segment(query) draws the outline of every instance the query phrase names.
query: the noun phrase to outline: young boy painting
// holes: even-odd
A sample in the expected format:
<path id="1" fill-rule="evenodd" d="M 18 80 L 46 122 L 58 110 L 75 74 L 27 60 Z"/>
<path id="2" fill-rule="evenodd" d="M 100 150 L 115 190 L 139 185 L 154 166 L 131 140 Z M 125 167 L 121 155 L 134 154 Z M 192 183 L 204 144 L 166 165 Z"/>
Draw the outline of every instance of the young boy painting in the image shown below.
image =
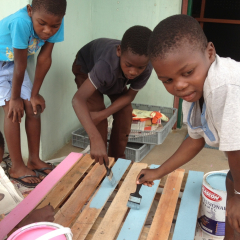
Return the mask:
<path id="1" fill-rule="evenodd" d="M 149 42 L 149 57 L 159 79 L 164 85 L 167 91 L 175 96 L 183 98 L 183 109 L 184 121 L 187 123 L 189 136 L 169 159 L 157 169 L 152 170 L 146 169 L 142 170 L 139 175 L 144 174 L 143 178 L 137 180 L 137 183 L 142 183 L 148 186 L 152 186 L 153 180 L 162 178 L 165 175 L 173 171 L 189 161 L 199 153 L 206 143 L 211 146 L 218 146 L 220 150 L 227 153 L 230 170 L 227 176 L 226 182 L 227 194 L 226 221 L 225 240 L 240 239 L 240 133 L 240 67 L 240 63 L 228 58 L 219 57 L 216 53 L 213 43 L 208 41 L 199 24 L 194 18 L 184 15 L 176 15 L 168 18 L 159 23 L 154 30 Z"/>
<path id="2" fill-rule="evenodd" d="M 73 64 L 73 71 L 78 90 L 73 99 L 73 106 L 77 116 L 87 133 L 90 139 L 91 149 L 91 157 L 101 164 L 105 161 L 108 165 L 108 156 L 115 158 L 116 161 L 119 158 L 126 158 L 124 153 L 127 143 L 132 121 L 132 109 L 131 104 L 140 89 L 144 87 L 151 75 L 152 69 L 147 52 L 148 41 L 152 31 L 146 27 L 140 26 L 134 26 L 125 31 L 122 41 L 113 39 L 102 38 L 92 41 L 80 49 Z M 112 114 L 114 119 L 109 145 L 108 155 L 107 154 L 107 130 L 108 126 L 107 119 Z M 105 109 L 103 94 L 110 98 L 112 105 Z M 126 85 L 130 85 L 129 89 Z"/>
<path id="3" fill-rule="evenodd" d="M 8 147 L 12 162 L 12 166 L 9 173 L 11 178 L 19 182 L 27 187 L 34 187 L 42 180 L 40 174 L 46 176 L 52 169 L 53 167 L 41 161 L 39 157 L 40 131 L 41 127 L 40 116 L 40 112 L 43 112 L 45 108 L 45 100 L 39 93 L 43 81 L 51 65 L 51 55 L 55 42 L 60 42 L 64 40 L 64 34 L 63 19 L 66 9 L 66 0 L 33 0 L 32 5 L 28 5 L 15 13 L 5 18 L 0 21 L 0 105 L 3 107 L 5 115 L 4 122 L 4 131 Z M 26 116 L 26 120 L 25 124 L 28 141 L 29 155 L 27 166 L 25 166 L 22 158 L 20 144 L 20 123 L 25 111 Z M 26 70 L 28 56 L 35 54 L 41 47 L 37 60 L 35 76 L 33 86 Z"/>

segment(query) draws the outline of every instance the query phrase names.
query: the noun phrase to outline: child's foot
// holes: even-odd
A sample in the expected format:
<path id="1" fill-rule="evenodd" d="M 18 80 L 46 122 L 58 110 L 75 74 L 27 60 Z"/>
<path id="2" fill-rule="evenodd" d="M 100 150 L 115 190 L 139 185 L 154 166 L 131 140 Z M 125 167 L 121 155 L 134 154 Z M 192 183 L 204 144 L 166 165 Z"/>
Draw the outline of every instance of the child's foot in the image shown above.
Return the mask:
<path id="1" fill-rule="evenodd" d="M 30 186 L 34 187 L 35 186 L 39 183 L 41 182 L 41 180 L 45 177 L 41 176 L 37 176 L 36 173 L 24 165 L 21 167 L 19 167 L 15 169 L 14 167 L 10 168 L 9 172 L 10 178 L 11 178 L 19 182 L 24 184 L 25 182 L 30 188 Z M 31 185 L 28 185 L 29 184 Z"/>
<path id="2" fill-rule="evenodd" d="M 27 165 L 29 169 L 35 170 L 45 175 L 49 174 L 54 168 L 55 167 L 51 164 L 46 163 L 42 161 L 40 159 L 36 161 L 31 161 L 29 160 Z"/>

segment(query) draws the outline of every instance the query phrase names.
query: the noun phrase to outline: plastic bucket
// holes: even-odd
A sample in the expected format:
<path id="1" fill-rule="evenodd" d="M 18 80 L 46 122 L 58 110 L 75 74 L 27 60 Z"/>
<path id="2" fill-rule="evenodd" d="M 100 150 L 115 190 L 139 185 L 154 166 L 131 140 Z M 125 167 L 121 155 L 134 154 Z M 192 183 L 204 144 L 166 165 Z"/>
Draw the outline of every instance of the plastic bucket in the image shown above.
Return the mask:
<path id="1" fill-rule="evenodd" d="M 71 230 L 60 225 L 55 223 L 47 222 L 37 222 L 39 223 L 34 223 L 23 227 L 14 232 L 8 239 L 9 240 L 50 240 L 48 239 L 55 240 L 72 240 L 72 235 Z"/>
<path id="2" fill-rule="evenodd" d="M 226 200 L 227 195 L 226 191 L 226 187 L 225 183 L 227 174 L 226 171 L 217 171 L 215 172 L 210 172 L 204 175 L 202 189 L 202 199 L 200 213 L 200 217 L 198 220 L 198 222 L 203 231 L 212 236 L 216 237 L 220 237 L 222 238 L 225 234 L 225 222 Z"/>

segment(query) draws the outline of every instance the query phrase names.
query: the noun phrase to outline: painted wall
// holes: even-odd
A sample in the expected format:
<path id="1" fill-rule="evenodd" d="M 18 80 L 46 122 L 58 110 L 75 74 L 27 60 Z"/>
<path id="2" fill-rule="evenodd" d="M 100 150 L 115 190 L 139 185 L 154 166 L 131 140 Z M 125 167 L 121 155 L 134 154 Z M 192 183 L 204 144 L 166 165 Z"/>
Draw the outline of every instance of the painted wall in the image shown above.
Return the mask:
<path id="1" fill-rule="evenodd" d="M 163 19 L 172 15 L 181 13 L 181 0 L 117 0 L 119 1 L 107 0 L 101 1 L 97 0 L 93 0 L 92 9 L 93 37 L 93 39 L 105 37 L 121 39 L 126 29 L 134 25 L 142 25 L 148 27 L 153 30 L 154 27 Z M 152 75 L 145 87 L 139 92 L 134 102 L 156 105 L 171 107 L 173 106 L 173 96 L 167 92 L 162 84 L 158 79 L 154 71 L 153 71 Z"/>
<path id="2" fill-rule="evenodd" d="M 71 71 L 71 66 L 77 52 L 82 46 L 93 39 L 101 37 L 105 37 L 121 39 L 126 29 L 134 25 L 144 25 L 152 29 L 156 26 L 158 22 L 168 16 L 181 12 L 181 0 L 121 0 L 117 1 L 109 0 L 68 0 L 68 5 L 65 20 L 65 42 L 54 45 L 52 66 L 46 77 L 40 92 L 44 97 L 46 101 L 46 108 L 42 116 L 41 146 L 40 153 L 43 160 L 48 158 L 70 140 L 72 131 L 78 128 L 80 125 L 71 106 L 71 100 L 76 90 L 76 86 L 74 82 L 74 77 Z M 140 91 L 135 100 L 135 102 L 160 105 L 172 107 L 173 103 L 173 97 L 168 94 L 153 72 L 149 81 L 143 90 Z M 27 4 L 32 0 L 0 0 L 0 19 L 16 11 Z M 21 126 L 21 136 L 23 157 L 27 159 L 28 155 L 27 141 L 23 119 Z M 28 64 L 28 71 L 31 79 L 33 80 L 37 55 L 29 59 Z M 1 108 L 0 113 L 0 130 L 3 131 L 3 112 Z M 107 98 L 105 102 L 110 102 Z"/>

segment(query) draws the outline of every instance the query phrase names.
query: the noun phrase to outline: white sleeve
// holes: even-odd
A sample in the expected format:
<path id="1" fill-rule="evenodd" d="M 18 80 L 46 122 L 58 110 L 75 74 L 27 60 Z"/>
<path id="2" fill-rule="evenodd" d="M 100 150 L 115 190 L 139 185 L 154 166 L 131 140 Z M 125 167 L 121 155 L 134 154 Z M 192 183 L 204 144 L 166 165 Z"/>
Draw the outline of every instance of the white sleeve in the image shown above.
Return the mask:
<path id="1" fill-rule="evenodd" d="M 229 85 L 224 85 L 214 90 L 208 98 L 210 101 L 210 112 L 212 116 L 214 124 L 217 130 L 220 139 L 219 146 L 219 150 L 224 151 L 231 151 L 240 150 L 240 87 L 236 85 L 232 84 L 227 84 Z"/>
<path id="2" fill-rule="evenodd" d="M 188 115 L 190 108 L 190 107 L 192 103 L 188 102 L 183 100 L 182 108 L 183 114 L 183 123 L 187 125 L 188 129 L 188 133 L 191 138 L 196 139 L 202 138 L 202 136 L 198 133 L 196 129 L 190 129 L 192 128 L 188 125 L 187 121 Z"/>

